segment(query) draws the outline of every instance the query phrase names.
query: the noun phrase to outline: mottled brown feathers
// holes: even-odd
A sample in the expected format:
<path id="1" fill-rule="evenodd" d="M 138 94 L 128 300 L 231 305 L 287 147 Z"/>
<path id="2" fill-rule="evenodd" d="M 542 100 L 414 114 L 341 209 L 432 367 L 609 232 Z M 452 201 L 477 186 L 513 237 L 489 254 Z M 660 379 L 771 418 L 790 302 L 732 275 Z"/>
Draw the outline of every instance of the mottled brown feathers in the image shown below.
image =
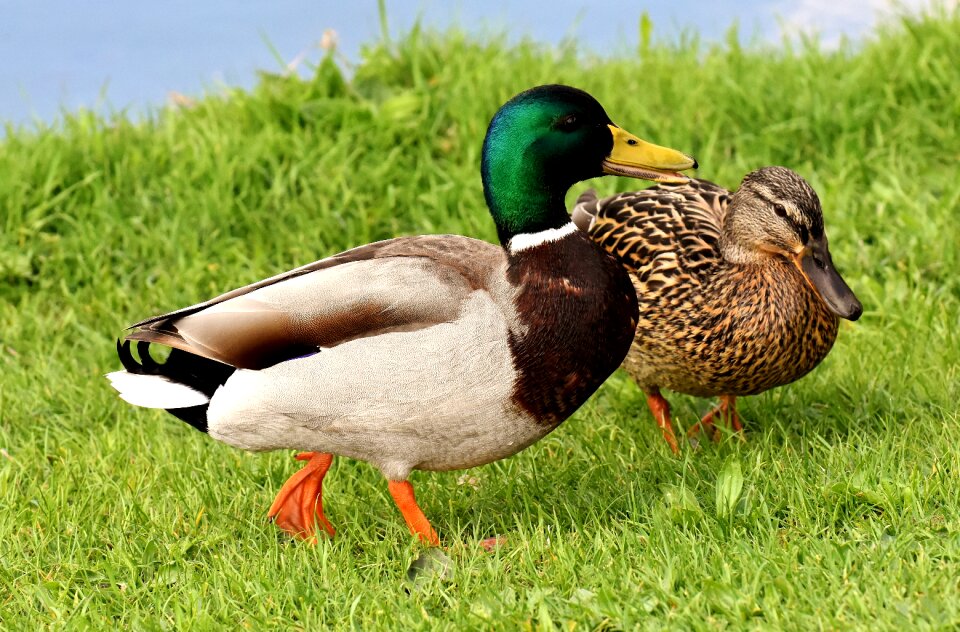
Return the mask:
<path id="1" fill-rule="evenodd" d="M 623 365 L 647 393 L 661 387 L 698 396 L 749 395 L 794 381 L 813 369 L 827 355 L 837 335 L 838 318 L 829 310 L 792 261 L 783 256 L 771 255 L 756 264 L 738 264 L 724 260 L 719 246 L 731 193 L 715 184 L 699 179 L 684 185 L 664 185 L 598 200 L 587 196 L 579 202 L 580 226 L 586 214 L 594 216 L 589 236 L 628 267 L 639 299 L 639 320 L 633 345 Z"/>

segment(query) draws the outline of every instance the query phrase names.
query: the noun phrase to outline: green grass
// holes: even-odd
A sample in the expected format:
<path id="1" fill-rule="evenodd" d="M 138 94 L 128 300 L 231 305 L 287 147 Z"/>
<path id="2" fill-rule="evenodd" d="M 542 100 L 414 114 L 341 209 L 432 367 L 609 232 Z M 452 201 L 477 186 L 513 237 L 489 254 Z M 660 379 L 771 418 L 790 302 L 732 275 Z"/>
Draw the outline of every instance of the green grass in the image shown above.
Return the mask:
<path id="1" fill-rule="evenodd" d="M 953 11 L 891 24 L 861 46 L 825 52 L 810 44 L 773 48 L 652 41 L 608 59 L 530 44 L 415 32 L 392 43 L 371 47 L 349 78 L 329 59 L 308 80 L 267 74 L 252 92 L 207 97 L 188 110 L 166 109 L 139 123 L 78 113 L 51 130 L 9 130 L 0 145 L 0 490 L 0 628 L 201 629 L 239 624 L 245 627 L 548 628 L 576 621 L 579 628 L 954 628 L 960 624 L 960 177 L 960 14 Z M 696 154 L 703 176 L 732 187 L 753 167 L 783 163 L 803 173 L 821 194 L 834 259 L 866 307 L 861 321 L 843 326 L 836 348 L 819 369 L 798 383 L 741 402 L 750 441 L 727 441 L 670 457 L 637 389 L 619 373 L 561 429 L 518 456 L 465 473 L 414 474 L 417 493 L 457 566 L 452 581 L 434 580 L 408 595 L 403 574 L 421 548 L 411 540 L 378 473 L 368 465 L 339 458 L 325 482 L 325 505 L 339 537 L 312 548 L 286 539 L 264 520 L 272 496 L 297 465 L 287 452 L 253 456 L 216 443 L 169 416 L 124 405 L 101 376 L 117 367 L 113 340 L 127 324 L 359 244 L 402 234 L 448 232 L 495 239 L 479 186 L 479 150 L 486 123 L 499 104 L 522 88 L 558 80 L 595 93 L 614 119 L 641 136 Z M 678 421 L 688 426 L 712 403 L 673 394 Z M 508 544 L 491 556 L 478 549 L 477 539 L 508 534 Z M 605 179 L 590 183 L 605 192 L 637 187 L 634 181 Z"/>

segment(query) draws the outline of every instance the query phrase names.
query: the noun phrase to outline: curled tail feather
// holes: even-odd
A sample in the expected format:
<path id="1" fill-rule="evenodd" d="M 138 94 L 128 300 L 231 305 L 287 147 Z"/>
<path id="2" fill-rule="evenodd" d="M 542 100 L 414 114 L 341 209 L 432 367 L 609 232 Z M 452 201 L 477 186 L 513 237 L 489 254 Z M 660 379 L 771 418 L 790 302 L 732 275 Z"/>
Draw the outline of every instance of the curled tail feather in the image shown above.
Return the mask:
<path id="1" fill-rule="evenodd" d="M 596 219 L 598 197 L 595 189 L 590 188 L 579 196 L 574 207 L 571 212 L 571 218 L 575 225 L 581 230 L 588 233 L 592 227 Z"/>
<path id="2" fill-rule="evenodd" d="M 141 341 L 137 345 L 140 362 L 132 356 L 130 340 L 122 342 L 117 340 L 118 356 L 125 370 L 111 373 L 106 376 L 123 400 L 135 405 L 153 408 L 162 408 L 201 431 L 207 432 L 207 407 L 215 392 L 235 371 L 234 367 L 173 348 L 165 363 L 158 363 L 149 353 L 150 343 Z"/>

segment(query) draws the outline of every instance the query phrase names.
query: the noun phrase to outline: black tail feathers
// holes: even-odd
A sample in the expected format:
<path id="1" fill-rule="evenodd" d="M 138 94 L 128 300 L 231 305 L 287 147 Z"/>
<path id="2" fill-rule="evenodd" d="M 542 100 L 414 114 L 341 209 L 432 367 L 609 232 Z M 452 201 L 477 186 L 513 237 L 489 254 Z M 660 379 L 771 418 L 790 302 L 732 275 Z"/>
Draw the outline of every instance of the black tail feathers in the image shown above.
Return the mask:
<path id="1" fill-rule="evenodd" d="M 234 367 L 177 349 L 172 349 L 166 361 L 161 364 L 152 358 L 149 352 L 150 342 L 138 341 L 137 346 L 140 363 L 133 356 L 130 342 L 117 340 L 118 356 L 125 370 L 130 373 L 148 375 L 159 375 L 197 390 L 210 397 L 235 371 Z M 202 432 L 207 432 L 207 404 L 196 406 L 166 410 Z"/>

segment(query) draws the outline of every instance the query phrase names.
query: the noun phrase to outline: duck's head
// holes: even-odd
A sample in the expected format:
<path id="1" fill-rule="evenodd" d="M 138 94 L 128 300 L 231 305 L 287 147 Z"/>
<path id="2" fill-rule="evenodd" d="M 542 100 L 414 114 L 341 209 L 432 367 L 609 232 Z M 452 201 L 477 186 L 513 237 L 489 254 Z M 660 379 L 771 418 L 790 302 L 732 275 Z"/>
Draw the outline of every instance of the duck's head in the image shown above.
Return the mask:
<path id="1" fill-rule="evenodd" d="M 514 97 L 500 108 L 491 121 L 483 144 L 482 175 L 486 200 L 497 225 L 499 237 L 504 244 L 515 234 L 537 232 L 561 226 L 570 221 L 563 201 L 566 191 L 576 182 L 606 174 L 612 174 L 663 182 L 684 182 L 688 179 L 678 172 L 698 166 L 694 159 L 680 152 L 646 142 L 615 125 L 598 102 L 585 91 L 562 85 L 545 85 L 528 90 Z"/>
<path id="2" fill-rule="evenodd" d="M 764 257 L 781 256 L 793 261 L 832 312 L 843 318 L 856 321 L 862 313 L 862 305 L 834 267 L 825 234 L 821 204 L 816 192 L 801 176 L 787 167 L 764 167 L 747 175 L 731 199 L 724 225 L 724 255 L 731 259 L 742 261 L 762 261 Z"/>

